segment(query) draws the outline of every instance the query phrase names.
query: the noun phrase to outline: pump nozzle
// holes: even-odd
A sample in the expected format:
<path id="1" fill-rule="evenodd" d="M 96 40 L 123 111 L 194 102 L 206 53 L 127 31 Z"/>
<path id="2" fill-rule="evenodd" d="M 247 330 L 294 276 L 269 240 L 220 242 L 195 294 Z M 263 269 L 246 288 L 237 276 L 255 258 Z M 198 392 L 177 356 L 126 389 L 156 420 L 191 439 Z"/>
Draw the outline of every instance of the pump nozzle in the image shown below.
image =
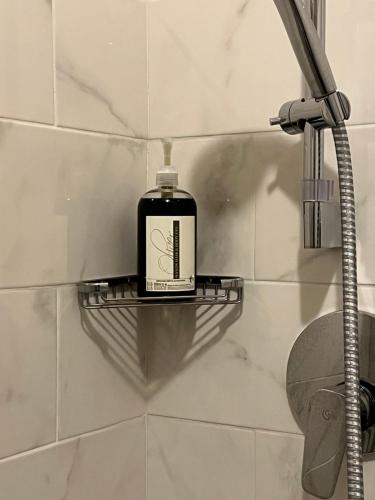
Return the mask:
<path id="1" fill-rule="evenodd" d="M 157 173 L 156 180 L 157 185 L 168 185 L 177 186 L 178 182 L 178 175 L 175 168 L 171 162 L 172 152 L 172 148 L 173 144 L 171 139 L 163 139 L 162 141 L 164 157 L 164 165 L 160 167 Z"/>
<path id="2" fill-rule="evenodd" d="M 169 137 L 167 140 L 167 138 L 162 140 L 163 145 L 164 159 L 164 165 L 169 166 L 171 166 L 171 160 L 172 146 L 172 141 Z"/>

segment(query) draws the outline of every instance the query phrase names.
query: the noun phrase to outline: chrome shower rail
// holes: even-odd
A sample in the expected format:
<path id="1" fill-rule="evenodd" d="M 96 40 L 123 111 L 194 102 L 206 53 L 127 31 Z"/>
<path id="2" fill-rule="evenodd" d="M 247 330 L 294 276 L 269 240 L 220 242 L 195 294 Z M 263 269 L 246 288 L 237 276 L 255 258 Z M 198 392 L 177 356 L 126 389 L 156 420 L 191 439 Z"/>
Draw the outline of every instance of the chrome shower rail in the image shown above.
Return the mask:
<path id="1" fill-rule="evenodd" d="M 199 276 L 196 277 L 197 289 L 197 294 L 193 296 L 171 296 L 149 297 L 139 297 L 137 294 L 137 283 L 138 279 L 136 275 L 123 276 L 124 277 L 82 282 L 78 284 L 79 305 L 85 309 L 98 309 L 121 308 L 139 307 L 163 305 L 221 305 L 238 304 L 242 303 L 243 297 L 243 279 L 239 277 Z"/>
<path id="2" fill-rule="evenodd" d="M 311 90 L 312 97 L 286 102 L 280 109 L 278 116 L 270 120 L 271 125 L 280 125 L 283 130 L 290 134 L 306 133 L 306 124 L 310 125 L 319 132 L 330 127 L 333 132 L 338 166 L 341 214 L 343 287 L 345 391 L 348 500 L 360 500 L 364 498 L 362 456 L 359 357 L 358 311 L 355 206 L 351 156 L 348 137 L 344 123 L 350 116 L 350 102 L 344 94 L 338 91 L 323 45 L 310 14 L 312 13 L 323 20 L 324 14 L 324 0 L 306 0 L 312 9 L 305 9 L 303 0 L 274 0 L 285 27 L 301 69 Z M 303 200 L 317 204 L 312 212 L 311 207 L 305 206 L 305 219 L 310 225 L 311 232 L 307 236 L 307 246 L 318 247 L 323 243 L 320 233 L 324 198 Z M 311 180 L 317 181 L 316 187 L 325 186 L 321 183 L 322 145 L 314 135 L 313 140 L 308 140 L 305 144 L 316 149 L 312 153 L 312 160 L 316 162 Z M 327 498 L 320 493 L 320 481 L 315 483 L 303 483 L 304 489 L 309 493 L 320 498 Z M 335 242 L 331 241 L 329 246 L 334 246 Z M 305 168 L 310 168 L 310 164 L 306 163 Z"/>

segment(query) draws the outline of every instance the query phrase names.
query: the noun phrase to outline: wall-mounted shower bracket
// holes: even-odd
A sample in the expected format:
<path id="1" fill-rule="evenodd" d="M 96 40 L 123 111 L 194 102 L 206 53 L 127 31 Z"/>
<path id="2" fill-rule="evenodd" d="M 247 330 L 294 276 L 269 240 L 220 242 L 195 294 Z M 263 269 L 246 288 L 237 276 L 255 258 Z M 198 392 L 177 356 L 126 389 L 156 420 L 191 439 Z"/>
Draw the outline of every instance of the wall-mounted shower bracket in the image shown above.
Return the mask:
<path id="1" fill-rule="evenodd" d="M 324 202 L 330 202 L 333 200 L 334 190 L 334 181 L 327 179 L 303 179 L 303 200 L 307 202 L 309 201 Z"/>
<path id="2" fill-rule="evenodd" d="M 338 91 L 326 97 L 321 99 L 301 99 L 285 103 L 280 109 L 278 117 L 270 119 L 270 125 L 279 125 L 287 133 L 291 135 L 305 133 L 304 167 L 303 194 L 304 248 L 333 248 L 341 246 L 340 216 L 340 205 L 333 200 L 334 181 L 322 178 L 324 154 L 323 132 L 324 128 L 331 128 L 350 117 L 350 103 L 346 96 Z"/>
<path id="3" fill-rule="evenodd" d="M 341 247 L 340 205 L 323 193 L 331 193 L 332 181 L 324 178 L 324 129 L 334 127 L 350 117 L 350 102 L 344 94 L 338 91 L 328 60 L 324 52 L 325 36 L 326 0 L 304 0 L 298 1 L 274 0 L 283 20 L 296 55 L 308 83 L 306 90 L 306 98 L 288 102 L 282 106 L 277 117 L 270 120 L 271 125 L 280 125 L 283 130 L 290 134 L 304 133 L 304 171 L 303 194 L 304 248 L 330 248 Z M 308 13 L 313 22 L 311 27 L 306 21 L 304 12 Z M 316 196 L 311 195 L 311 185 L 315 186 Z M 301 43 L 301 31 L 304 35 Z M 296 23 L 293 22 L 294 15 Z"/>
<path id="4" fill-rule="evenodd" d="M 307 123 L 317 130 L 321 130 L 327 128 L 332 128 L 350 117 L 350 104 L 348 98 L 340 92 L 335 92 L 328 96 L 320 99 L 312 98 L 306 99 L 304 98 L 284 103 L 280 108 L 278 117 L 269 119 L 271 126 L 278 125 L 288 134 L 294 135 L 303 133 Z"/>
<path id="5" fill-rule="evenodd" d="M 341 243 L 340 208 L 340 203 L 333 201 L 328 202 L 322 201 L 305 201 L 304 199 L 303 204 L 304 248 L 310 249 L 325 248 L 341 248 Z"/>
<path id="6" fill-rule="evenodd" d="M 338 202 L 334 200 L 334 181 L 330 179 L 315 178 L 305 178 L 302 182 L 302 188 L 304 231 L 304 248 L 333 248 L 341 246 L 340 206 Z"/>

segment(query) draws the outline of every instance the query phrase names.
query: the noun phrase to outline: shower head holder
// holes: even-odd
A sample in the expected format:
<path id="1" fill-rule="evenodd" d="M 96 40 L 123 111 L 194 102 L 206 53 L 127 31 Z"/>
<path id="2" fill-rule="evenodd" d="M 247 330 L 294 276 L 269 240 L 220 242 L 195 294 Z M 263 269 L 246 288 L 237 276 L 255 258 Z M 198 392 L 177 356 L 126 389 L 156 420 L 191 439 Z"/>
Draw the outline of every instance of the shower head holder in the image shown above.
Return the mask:
<path id="1" fill-rule="evenodd" d="M 349 100 L 342 92 L 335 92 L 321 99 L 312 98 L 306 99 L 304 98 L 284 103 L 280 108 L 278 116 L 270 119 L 271 126 L 278 125 L 288 134 L 293 135 L 303 133 L 307 122 L 315 129 L 320 130 L 327 128 L 332 128 L 350 117 L 350 111 L 351 109 Z"/>

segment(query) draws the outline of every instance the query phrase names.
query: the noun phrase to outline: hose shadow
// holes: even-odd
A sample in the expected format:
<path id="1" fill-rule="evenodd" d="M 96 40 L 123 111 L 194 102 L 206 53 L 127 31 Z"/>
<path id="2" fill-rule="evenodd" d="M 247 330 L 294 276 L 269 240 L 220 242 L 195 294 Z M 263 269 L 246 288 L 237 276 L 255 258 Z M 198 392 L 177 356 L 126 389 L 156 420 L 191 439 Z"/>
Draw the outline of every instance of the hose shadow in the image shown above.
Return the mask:
<path id="1" fill-rule="evenodd" d="M 228 262 L 232 271 L 247 278 L 264 281 L 315 283 L 322 285 L 314 290 L 314 300 L 311 300 L 311 287 L 300 286 L 301 294 L 300 304 L 301 320 L 305 323 L 319 315 L 331 283 L 340 280 L 340 249 L 303 249 L 303 217 L 302 194 L 303 162 L 303 136 L 291 137 L 283 133 L 270 133 L 266 132 L 208 139 L 193 160 L 193 166 L 185 176 L 184 181 L 197 200 L 200 221 L 198 255 L 200 268 L 205 272 L 212 272 L 212 264 L 217 269 L 228 269 Z M 326 162 L 325 178 L 337 179 L 336 166 Z M 182 145 L 176 144 L 181 157 L 186 156 L 186 141 L 182 141 Z"/>

